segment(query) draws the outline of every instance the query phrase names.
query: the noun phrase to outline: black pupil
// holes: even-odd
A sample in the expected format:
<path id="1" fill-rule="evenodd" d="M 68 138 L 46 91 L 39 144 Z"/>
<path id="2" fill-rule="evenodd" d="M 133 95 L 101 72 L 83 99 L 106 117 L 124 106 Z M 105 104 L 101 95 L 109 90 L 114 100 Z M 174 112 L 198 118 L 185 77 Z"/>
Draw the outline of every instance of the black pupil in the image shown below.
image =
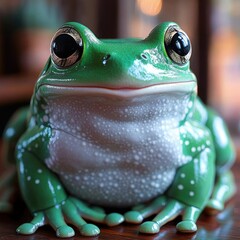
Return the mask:
<path id="1" fill-rule="evenodd" d="M 190 42 L 188 38 L 184 33 L 178 32 L 173 37 L 171 41 L 171 46 L 172 50 L 179 54 L 181 56 L 185 56 L 189 53 L 190 49 Z"/>
<path id="2" fill-rule="evenodd" d="M 79 49 L 80 46 L 78 45 L 73 37 L 67 34 L 62 34 L 58 36 L 57 36 L 53 42 L 52 44 L 52 48 L 55 54 L 60 58 L 67 58 L 72 55 L 75 51 Z"/>

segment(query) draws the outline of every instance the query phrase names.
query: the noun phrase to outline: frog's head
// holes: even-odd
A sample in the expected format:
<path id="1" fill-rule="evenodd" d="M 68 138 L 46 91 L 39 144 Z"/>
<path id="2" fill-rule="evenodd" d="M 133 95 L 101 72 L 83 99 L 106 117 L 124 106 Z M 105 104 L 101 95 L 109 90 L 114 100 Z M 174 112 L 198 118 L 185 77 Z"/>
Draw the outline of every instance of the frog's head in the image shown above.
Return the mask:
<path id="1" fill-rule="evenodd" d="M 191 46 L 189 38 L 180 28 L 176 23 L 168 22 L 163 23 L 154 28 L 147 38 L 143 39 L 123 39 L 109 40 L 103 39 L 99 40 L 89 29 L 78 23 L 71 22 L 66 24 L 57 31 L 52 40 L 51 45 L 51 55 L 36 85 L 35 93 L 44 99 L 46 99 L 58 96 L 81 95 L 107 96 L 109 98 L 127 100 L 142 96 L 156 96 L 162 93 L 166 96 L 173 94 L 181 94 L 186 96 L 190 102 L 196 95 L 196 76 L 190 71 L 189 61 L 191 54 Z"/>
<path id="2" fill-rule="evenodd" d="M 191 45 L 188 37 L 180 28 L 177 24 L 168 22 L 157 26 L 149 35 L 145 40 L 134 39 L 99 40 L 95 36 L 88 28 L 78 23 L 68 23 L 58 30 L 54 36 L 51 43 L 51 56 L 38 82 L 38 87 L 47 84 L 54 86 L 62 86 L 99 87 L 113 89 L 136 89 L 165 84 L 171 84 L 171 88 L 178 83 L 197 82 L 195 77 L 189 68 L 189 61 L 191 54 Z"/>

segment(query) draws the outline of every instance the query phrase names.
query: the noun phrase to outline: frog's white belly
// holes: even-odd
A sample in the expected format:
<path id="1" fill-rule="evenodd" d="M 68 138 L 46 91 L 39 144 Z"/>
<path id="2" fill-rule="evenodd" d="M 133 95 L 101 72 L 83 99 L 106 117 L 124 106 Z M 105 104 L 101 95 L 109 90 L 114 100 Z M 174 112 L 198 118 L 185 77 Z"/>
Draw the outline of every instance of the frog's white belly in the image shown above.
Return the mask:
<path id="1" fill-rule="evenodd" d="M 46 161 L 48 167 L 58 174 L 67 190 L 72 194 L 82 199 L 95 204 L 110 206 L 129 206 L 152 199 L 165 191 L 172 182 L 177 168 L 189 160 L 182 152 L 182 147 L 178 125 L 184 116 L 189 96 L 179 94 L 170 96 L 153 96 L 121 101 L 115 101 L 102 97 L 84 97 L 74 96 L 67 98 L 54 98 L 48 100 L 47 112 L 53 129 L 53 135 L 50 141 L 50 156 Z"/>

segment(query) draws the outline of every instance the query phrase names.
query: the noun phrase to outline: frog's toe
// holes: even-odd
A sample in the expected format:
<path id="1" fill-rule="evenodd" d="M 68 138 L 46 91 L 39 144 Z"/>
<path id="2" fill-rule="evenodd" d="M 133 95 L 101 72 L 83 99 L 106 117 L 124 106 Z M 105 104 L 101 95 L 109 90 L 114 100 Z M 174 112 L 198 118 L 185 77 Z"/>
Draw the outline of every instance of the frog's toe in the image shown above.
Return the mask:
<path id="1" fill-rule="evenodd" d="M 147 234 L 155 234 L 159 232 L 160 230 L 160 226 L 155 222 L 151 221 L 147 221 L 140 225 L 139 232 Z"/>
<path id="2" fill-rule="evenodd" d="M 56 233 L 57 237 L 65 238 L 74 236 L 75 234 L 74 230 L 70 227 L 67 225 L 62 225 L 64 226 L 59 226 L 61 227 L 57 228 Z"/>
<path id="3" fill-rule="evenodd" d="M 220 201 L 219 201 L 215 199 L 210 199 L 207 204 L 206 209 L 205 207 L 205 212 L 211 215 L 217 214 L 218 212 L 223 210 L 224 208 L 223 202 L 222 204 Z"/>
<path id="4" fill-rule="evenodd" d="M 80 232 L 82 236 L 87 236 L 91 237 L 92 236 L 96 236 L 100 234 L 100 230 L 96 225 L 92 224 L 85 224 L 81 227 Z"/>
<path id="5" fill-rule="evenodd" d="M 122 215 L 118 213 L 112 213 L 108 214 L 105 218 L 105 223 L 109 226 L 115 226 L 121 224 L 124 220 L 124 219 L 123 215 Z"/>
<path id="6" fill-rule="evenodd" d="M 176 227 L 179 232 L 190 233 L 196 232 L 197 230 L 197 226 L 193 221 L 187 220 L 186 221 L 182 221 L 179 223 L 178 223 Z"/>
<path id="7" fill-rule="evenodd" d="M 35 233 L 37 229 L 37 226 L 31 223 L 25 223 L 21 225 L 20 225 L 16 230 L 17 233 L 25 235 L 29 235 Z"/>
<path id="8" fill-rule="evenodd" d="M 139 224 L 143 221 L 143 217 L 140 212 L 136 211 L 130 211 L 126 213 L 125 212 L 124 217 L 126 222 L 135 224 Z"/>

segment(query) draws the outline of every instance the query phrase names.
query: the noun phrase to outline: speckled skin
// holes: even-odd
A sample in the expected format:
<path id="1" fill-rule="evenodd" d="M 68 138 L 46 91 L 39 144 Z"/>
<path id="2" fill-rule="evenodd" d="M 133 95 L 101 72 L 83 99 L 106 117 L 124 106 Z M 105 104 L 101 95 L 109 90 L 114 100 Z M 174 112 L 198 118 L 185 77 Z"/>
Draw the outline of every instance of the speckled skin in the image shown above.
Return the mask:
<path id="1" fill-rule="evenodd" d="M 59 237 L 69 237 L 74 235 L 74 230 L 65 223 L 66 219 L 78 227 L 82 235 L 91 236 L 99 234 L 99 229 L 94 225 L 86 223 L 81 217 L 114 226 L 125 220 L 132 223 L 140 223 L 147 217 L 158 213 L 152 221 L 143 223 L 140 227 L 140 232 L 153 234 L 158 232 L 161 226 L 183 212 L 183 219 L 177 226 L 178 231 L 192 232 L 197 230 L 196 221 L 202 210 L 206 207 L 210 212 L 223 209 L 225 201 L 233 195 L 235 190 L 233 178 L 229 169 L 234 160 L 235 154 L 229 134 L 223 121 L 217 114 L 203 105 L 196 93 L 197 85 L 195 76 L 189 69 L 190 50 L 183 58 L 167 48 L 168 30 L 181 31 L 175 23 L 164 23 L 156 27 L 145 40 L 132 39 L 126 40 L 98 40 L 90 30 L 78 23 L 67 23 L 61 31 L 75 36 L 82 46 L 82 52 L 78 58 L 60 59 L 53 52 L 36 84 L 30 108 L 20 112 L 20 118 L 14 117 L 5 133 L 7 158 L 11 158 L 11 148 L 16 143 L 16 152 L 17 168 L 21 192 L 28 207 L 34 214 L 33 221 L 20 226 L 17 231 L 23 234 L 30 234 L 46 223 L 50 223 Z M 110 207 L 131 207 L 137 204 L 141 204 L 124 215 L 113 213 L 107 215 L 102 211 L 86 205 L 81 200 L 97 205 Z M 58 33 L 53 39 L 52 48 Z"/>

